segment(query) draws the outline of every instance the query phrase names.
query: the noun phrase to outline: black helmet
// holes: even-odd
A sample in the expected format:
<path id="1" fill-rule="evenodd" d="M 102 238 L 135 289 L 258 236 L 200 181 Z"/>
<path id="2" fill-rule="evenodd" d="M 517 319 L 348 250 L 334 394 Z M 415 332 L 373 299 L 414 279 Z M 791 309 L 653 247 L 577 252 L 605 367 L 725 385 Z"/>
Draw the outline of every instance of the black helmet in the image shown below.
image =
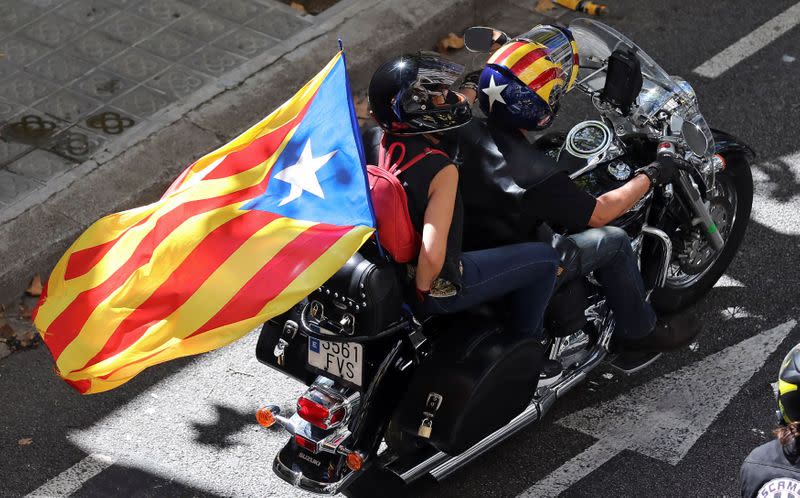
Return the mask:
<path id="1" fill-rule="evenodd" d="M 470 104 L 462 94 L 452 91 L 450 87 L 463 71 L 464 67 L 449 61 L 434 53 L 421 51 L 415 54 L 405 54 L 387 61 L 373 75 L 369 88 L 369 97 L 370 109 L 375 119 L 385 131 L 399 135 L 408 135 L 438 132 L 458 127 L 467 123 L 471 117 Z"/>
<path id="2" fill-rule="evenodd" d="M 783 423 L 787 424 L 800 421 L 800 391 L 797 390 L 800 388 L 800 344 L 792 349 L 786 356 L 783 361 L 779 373 L 777 395 L 780 414 Z"/>

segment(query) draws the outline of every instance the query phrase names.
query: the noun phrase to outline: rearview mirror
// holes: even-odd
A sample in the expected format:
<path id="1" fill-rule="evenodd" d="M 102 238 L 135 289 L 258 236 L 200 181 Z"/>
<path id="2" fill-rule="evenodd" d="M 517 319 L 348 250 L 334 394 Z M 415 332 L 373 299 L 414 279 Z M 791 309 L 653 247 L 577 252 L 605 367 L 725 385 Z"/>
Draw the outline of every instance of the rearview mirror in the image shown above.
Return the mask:
<path id="1" fill-rule="evenodd" d="M 487 53 L 491 52 L 492 47 L 494 43 L 504 44 L 507 39 L 507 34 L 489 27 L 483 27 L 477 26 L 468 28 L 464 33 L 464 38 L 465 46 L 469 51 Z"/>

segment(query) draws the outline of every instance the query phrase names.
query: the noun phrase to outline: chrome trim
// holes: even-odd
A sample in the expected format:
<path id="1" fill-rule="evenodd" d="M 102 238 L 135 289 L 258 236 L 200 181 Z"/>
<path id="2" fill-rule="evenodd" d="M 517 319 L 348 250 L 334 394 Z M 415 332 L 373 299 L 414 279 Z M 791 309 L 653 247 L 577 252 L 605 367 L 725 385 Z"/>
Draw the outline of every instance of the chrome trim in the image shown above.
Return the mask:
<path id="1" fill-rule="evenodd" d="M 663 260 L 660 266 L 658 277 L 655 284 L 659 287 L 664 287 L 666 283 L 669 268 L 672 255 L 672 242 L 668 235 L 663 231 L 657 228 L 645 224 L 642 228 L 643 233 L 656 237 L 663 244 Z"/>
<path id="2" fill-rule="evenodd" d="M 357 472 L 351 472 L 341 480 L 331 483 L 327 483 L 321 482 L 305 477 L 301 471 L 294 471 L 280 460 L 280 453 L 277 454 L 273 462 L 273 470 L 276 475 L 293 486 L 316 494 L 335 495 L 342 488 L 348 485 L 351 480 L 357 475 Z"/>

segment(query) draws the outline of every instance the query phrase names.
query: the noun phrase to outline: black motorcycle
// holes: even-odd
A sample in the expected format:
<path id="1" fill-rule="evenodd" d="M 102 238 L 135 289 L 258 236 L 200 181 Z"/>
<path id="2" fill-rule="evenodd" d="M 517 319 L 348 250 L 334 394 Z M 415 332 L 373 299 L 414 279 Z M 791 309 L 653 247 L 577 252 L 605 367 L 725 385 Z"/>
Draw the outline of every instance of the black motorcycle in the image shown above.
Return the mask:
<path id="1" fill-rule="evenodd" d="M 426 475 L 441 480 L 546 414 L 557 399 L 565 395 L 603 361 L 614 360 L 608 346 L 616 325 L 601 290 L 590 276 L 579 281 L 579 300 L 569 309 L 551 306 L 546 317 L 549 357 L 560 364 L 561 372 L 543 377 L 528 364 L 541 343 L 502 331 L 503 303 L 492 303 L 468 313 L 417 321 L 403 301 L 402 269 L 381 257 L 373 242 L 359 252 L 325 284 L 290 311 L 264 324 L 256 349 L 259 360 L 309 386 L 290 414 L 273 405 L 261 408 L 256 415 L 263 427 L 279 424 L 292 435 L 272 463 L 275 474 L 295 486 L 314 493 L 359 496 L 400 493 L 404 486 Z M 550 152 L 577 183 L 597 197 L 630 181 L 635 169 L 654 160 L 662 147 L 685 159 L 672 183 L 649 193 L 615 223 L 629 233 L 655 308 L 663 313 L 682 310 L 708 292 L 730 264 L 743 238 L 751 210 L 753 189 L 750 165 L 754 157 L 752 150 L 728 134 L 710 129 L 699 110 L 694 91 L 686 81 L 669 75 L 631 40 L 600 22 L 580 18 L 569 25 L 581 52 L 581 72 L 575 86 L 590 97 L 601 118 L 577 124 L 566 136 L 546 139 Z M 492 37 L 491 28 L 471 28 L 466 35 L 468 48 L 488 51 Z"/>

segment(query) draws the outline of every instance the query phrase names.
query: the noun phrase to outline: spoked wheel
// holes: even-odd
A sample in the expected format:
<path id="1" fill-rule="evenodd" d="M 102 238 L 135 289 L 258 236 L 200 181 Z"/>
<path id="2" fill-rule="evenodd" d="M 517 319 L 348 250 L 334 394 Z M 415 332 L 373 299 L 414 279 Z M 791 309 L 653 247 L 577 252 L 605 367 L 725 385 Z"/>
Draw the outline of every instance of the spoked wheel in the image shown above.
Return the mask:
<path id="1" fill-rule="evenodd" d="M 715 191 L 709 201 L 709 210 L 725 243 L 721 251 L 714 250 L 698 226 L 690 228 L 678 227 L 673 236 L 673 253 L 665 287 L 654 290 L 652 302 L 656 310 L 662 313 L 673 313 L 686 308 L 704 296 L 724 273 L 734 258 L 743 239 L 749 219 L 752 204 L 753 192 L 752 176 L 748 162 L 742 158 L 729 161 L 726 169 L 716 175 Z"/>

